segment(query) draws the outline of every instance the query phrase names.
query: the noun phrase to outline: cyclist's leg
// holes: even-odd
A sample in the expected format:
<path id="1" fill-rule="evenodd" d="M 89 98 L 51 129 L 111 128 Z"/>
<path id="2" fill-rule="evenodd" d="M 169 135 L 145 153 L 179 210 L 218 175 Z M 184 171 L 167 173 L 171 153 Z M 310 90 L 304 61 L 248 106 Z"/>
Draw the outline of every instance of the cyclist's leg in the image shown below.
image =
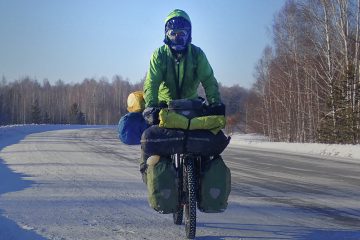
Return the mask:
<path id="1" fill-rule="evenodd" d="M 142 176 L 142 180 L 146 185 L 147 181 L 147 171 L 146 173 L 147 167 L 146 161 L 150 156 L 151 155 L 147 155 L 141 148 L 140 164 L 140 165 L 139 169 Z"/>

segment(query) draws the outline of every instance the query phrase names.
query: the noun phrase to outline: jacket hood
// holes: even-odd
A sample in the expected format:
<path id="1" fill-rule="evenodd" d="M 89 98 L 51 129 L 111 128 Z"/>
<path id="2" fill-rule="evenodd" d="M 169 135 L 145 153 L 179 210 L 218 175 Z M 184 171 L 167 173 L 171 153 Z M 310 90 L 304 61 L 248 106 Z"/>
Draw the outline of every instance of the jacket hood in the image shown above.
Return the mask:
<path id="1" fill-rule="evenodd" d="M 166 17 L 165 22 L 165 24 L 171 19 L 175 17 L 182 17 L 186 19 L 190 24 L 191 26 L 191 21 L 189 16 L 188 15 L 185 11 L 178 9 L 176 9 L 169 13 L 170 14 Z"/>

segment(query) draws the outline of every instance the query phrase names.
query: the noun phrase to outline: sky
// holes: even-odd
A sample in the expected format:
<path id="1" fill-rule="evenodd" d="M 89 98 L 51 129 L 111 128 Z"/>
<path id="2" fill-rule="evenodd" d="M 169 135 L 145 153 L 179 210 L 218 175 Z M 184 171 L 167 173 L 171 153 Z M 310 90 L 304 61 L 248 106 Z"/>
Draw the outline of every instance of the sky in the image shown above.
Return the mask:
<path id="1" fill-rule="evenodd" d="M 146 74 L 152 52 L 163 44 L 164 32 L 164 19 L 174 8 L 182 9 L 188 13 L 192 22 L 192 43 L 203 49 L 214 71 L 215 76 L 220 83 L 227 86 L 238 85 L 249 89 L 254 82 L 254 68 L 267 44 L 271 44 L 271 28 L 275 14 L 279 12 L 286 1 L 284 0 L 162 0 L 18 0 L 0 0 L 0 77 L 4 78 L 9 82 L 28 76 L 39 81 L 46 79 L 53 83 L 60 79 L 67 83 L 74 83 L 81 82 L 86 78 L 92 78 L 99 79 L 105 76 L 110 82 L 114 75 L 119 75 L 133 83 L 139 82 Z"/>

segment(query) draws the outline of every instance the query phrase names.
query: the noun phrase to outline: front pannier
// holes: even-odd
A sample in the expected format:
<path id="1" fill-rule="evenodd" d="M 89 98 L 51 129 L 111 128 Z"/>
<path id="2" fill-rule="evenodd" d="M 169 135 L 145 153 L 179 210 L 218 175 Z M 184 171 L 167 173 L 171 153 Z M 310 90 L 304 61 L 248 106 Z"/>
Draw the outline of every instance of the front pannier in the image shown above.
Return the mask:
<path id="1" fill-rule="evenodd" d="M 230 170 L 225 164 L 221 156 L 217 156 L 209 161 L 210 162 L 206 162 L 203 171 L 200 177 L 199 193 L 198 202 L 198 209 L 203 212 L 210 213 L 216 213 L 225 211 L 227 207 L 228 203 L 228 199 L 231 189 L 231 175 Z"/>
<path id="2" fill-rule="evenodd" d="M 170 158 L 165 157 L 161 156 L 159 161 L 153 164 L 149 164 L 147 170 L 147 179 L 148 199 L 150 206 L 157 211 L 164 214 L 175 212 L 177 208 L 178 202 L 178 194 L 176 178 L 176 172 L 174 167 Z"/>

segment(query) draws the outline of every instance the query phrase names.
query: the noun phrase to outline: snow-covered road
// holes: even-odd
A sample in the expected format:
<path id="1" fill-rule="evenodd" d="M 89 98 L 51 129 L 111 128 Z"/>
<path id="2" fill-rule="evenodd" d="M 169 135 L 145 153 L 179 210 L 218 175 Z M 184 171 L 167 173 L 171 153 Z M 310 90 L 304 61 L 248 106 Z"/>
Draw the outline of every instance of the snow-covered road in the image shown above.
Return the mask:
<path id="1" fill-rule="evenodd" d="M 39 240 L 52 239 L 60 240 L 103 239 L 185 239 L 184 226 L 177 226 L 172 223 L 172 216 L 159 214 L 154 211 L 148 206 L 146 188 L 142 182 L 138 170 L 139 146 L 126 146 L 119 142 L 115 128 L 88 129 L 84 128 L 42 132 L 28 135 L 20 143 L 0 146 L 0 240 L 21 239 Z M 228 210 L 221 214 L 208 214 L 198 213 L 197 239 L 335 239 L 360 239 L 360 163 L 354 162 L 338 161 L 333 158 L 316 157 L 286 154 L 236 145 L 232 145 L 224 152 L 223 157 L 232 171 L 232 189 Z"/>

